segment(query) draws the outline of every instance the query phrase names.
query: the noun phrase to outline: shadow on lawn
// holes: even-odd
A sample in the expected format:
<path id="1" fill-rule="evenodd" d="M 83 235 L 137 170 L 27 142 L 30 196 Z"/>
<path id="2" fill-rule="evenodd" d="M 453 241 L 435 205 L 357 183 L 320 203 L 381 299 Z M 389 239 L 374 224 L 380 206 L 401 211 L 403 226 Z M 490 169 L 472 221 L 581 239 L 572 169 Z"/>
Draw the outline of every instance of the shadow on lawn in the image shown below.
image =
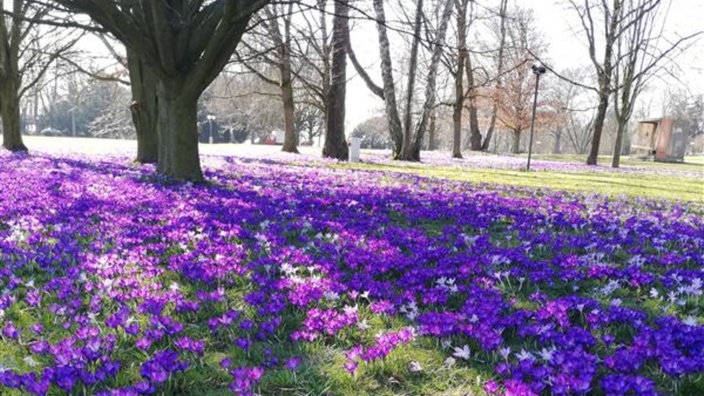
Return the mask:
<path id="1" fill-rule="evenodd" d="M 258 250 L 256 234 L 270 219 L 276 236 L 283 236 L 276 249 L 282 250 L 303 243 L 295 238 L 297 223 L 301 216 L 317 219 L 328 229 L 347 229 L 349 239 L 374 241 L 370 232 L 396 223 L 391 219 L 393 208 L 380 215 L 372 204 L 381 195 L 387 197 L 403 197 L 404 204 L 421 207 L 427 203 L 427 199 L 410 196 L 399 186 L 386 186 L 377 191 L 359 190 L 335 183 L 315 187 L 313 178 L 291 191 L 283 191 L 270 186 L 299 179 L 294 172 L 282 176 L 275 173 L 259 178 L 246 175 L 233 176 L 232 170 L 219 170 L 208 172 L 220 179 L 247 182 L 236 186 L 215 184 L 193 185 L 154 178 L 151 170 L 114 162 L 37 156 L 52 167 L 42 178 L 44 191 L 32 191 L 46 198 L 37 204 L 52 208 L 40 212 L 43 225 L 53 225 L 50 235 L 56 241 L 35 247 L 27 261 L 37 261 L 44 274 L 37 277 L 37 288 L 78 265 L 86 253 L 109 253 L 122 238 L 131 240 L 120 246 L 124 249 L 141 248 L 156 242 L 140 234 L 141 225 L 155 227 L 163 221 L 186 229 L 239 226 L 244 230 L 238 241 L 251 252 Z M 354 377 L 342 367 L 345 361 L 343 353 L 356 343 L 331 337 L 310 343 L 293 343 L 288 341 L 292 332 L 300 327 L 305 314 L 289 304 L 282 313 L 284 325 L 268 338 L 256 341 L 251 348 L 259 353 L 244 353 L 220 342 L 206 342 L 205 356 L 236 356 L 241 365 L 258 366 L 264 364 L 263 350 L 269 348 L 282 360 L 297 356 L 303 358 L 300 367 L 292 372 L 275 363 L 262 380 L 259 391 L 267 395 L 296 394 L 330 395 L 459 394 L 477 391 L 477 376 L 486 379 L 492 377 L 492 369 L 486 365 L 444 367 L 449 353 L 433 339 L 422 338 L 395 350 L 387 358 L 361 366 Z M 212 374 L 220 371 L 218 362 L 200 361 L 186 380 L 174 379 L 176 385 L 164 393 L 169 394 L 197 391 L 204 394 L 228 394 L 223 377 Z M 352 283 L 358 275 L 341 258 L 322 253 L 310 259 L 328 269 L 343 268 L 336 280 L 361 294 L 368 285 Z M 174 274 L 184 290 L 213 292 L 216 285 L 190 279 L 181 274 Z M 391 331 L 413 324 L 400 315 L 391 315 L 387 321 L 375 324 L 374 331 Z M 253 273 L 262 272 L 262 265 L 273 261 L 282 251 L 277 251 L 267 255 L 251 256 L 246 264 Z M 288 166 L 288 163 L 271 160 L 238 159 L 237 162 L 257 166 Z M 90 184 L 105 178 L 118 178 L 121 184 L 108 193 L 91 189 L 114 187 Z M 180 200 L 186 200 L 196 213 L 175 214 L 170 210 Z M 205 320 L 188 324 L 196 327 L 193 334 L 208 335 Z M 408 366 L 414 360 L 424 368 L 419 372 L 412 372 Z M 266 281 L 274 284 L 282 281 L 279 273 Z M 139 360 L 123 362 L 125 367 L 139 365 Z M 321 193 L 328 189 L 335 190 L 334 198 Z M 188 317 L 173 313 L 174 318 L 188 322 Z M 96 319 L 104 321 L 111 312 L 104 312 Z M 162 268 L 167 269 L 168 257 L 162 257 Z M 389 296 L 405 290 L 386 290 Z M 381 262 L 386 258 L 374 256 L 369 259 Z M 101 229 L 109 238 L 94 234 Z M 258 287 L 250 278 L 250 288 Z M 173 277 L 155 278 L 159 282 Z M 291 241 L 284 238 L 292 231 Z M 226 293 L 241 294 L 236 289 Z M 259 319 L 255 311 L 251 319 Z M 386 279 L 377 279 L 382 285 Z"/>

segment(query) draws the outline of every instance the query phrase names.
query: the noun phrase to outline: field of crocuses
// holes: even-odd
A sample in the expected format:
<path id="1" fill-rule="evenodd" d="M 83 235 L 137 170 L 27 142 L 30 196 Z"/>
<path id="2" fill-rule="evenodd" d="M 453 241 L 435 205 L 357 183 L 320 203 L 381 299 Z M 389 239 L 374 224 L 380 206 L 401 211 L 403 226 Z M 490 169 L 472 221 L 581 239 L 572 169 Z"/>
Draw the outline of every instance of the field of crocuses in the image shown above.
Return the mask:
<path id="1" fill-rule="evenodd" d="M 264 394 L 269 395 L 486 394 L 490 395 L 587 394 L 611 395 L 704 394 L 704 222 L 701 205 L 512 187 L 481 185 L 391 172 L 332 169 L 324 163 L 228 157 L 211 158 L 206 164 L 208 185 L 174 183 L 154 177 L 152 168 L 134 166 L 125 158 L 0 154 L 0 395 Z"/>

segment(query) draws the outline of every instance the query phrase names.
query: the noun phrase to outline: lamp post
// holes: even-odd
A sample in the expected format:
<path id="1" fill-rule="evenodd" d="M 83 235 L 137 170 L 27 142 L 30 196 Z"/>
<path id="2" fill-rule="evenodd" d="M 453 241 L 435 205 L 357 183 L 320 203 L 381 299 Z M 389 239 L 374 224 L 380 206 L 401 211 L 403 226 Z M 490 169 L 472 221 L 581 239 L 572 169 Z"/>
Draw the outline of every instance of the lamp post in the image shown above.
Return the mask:
<path id="1" fill-rule="evenodd" d="M 531 66 L 531 70 L 532 70 L 536 77 L 535 83 L 534 100 L 532 111 L 531 129 L 530 134 L 529 147 L 527 165 L 526 170 L 530 172 L 531 157 L 532 153 L 532 149 L 534 134 L 534 127 L 536 115 L 537 101 L 538 92 L 540 76 L 546 72 L 545 66 L 538 62 L 536 62 Z"/>
<path id="2" fill-rule="evenodd" d="M 207 118 L 209 122 L 209 144 L 213 144 L 214 143 L 213 132 L 213 122 L 216 118 L 214 115 L 210 114 L 207 117 Z"/>

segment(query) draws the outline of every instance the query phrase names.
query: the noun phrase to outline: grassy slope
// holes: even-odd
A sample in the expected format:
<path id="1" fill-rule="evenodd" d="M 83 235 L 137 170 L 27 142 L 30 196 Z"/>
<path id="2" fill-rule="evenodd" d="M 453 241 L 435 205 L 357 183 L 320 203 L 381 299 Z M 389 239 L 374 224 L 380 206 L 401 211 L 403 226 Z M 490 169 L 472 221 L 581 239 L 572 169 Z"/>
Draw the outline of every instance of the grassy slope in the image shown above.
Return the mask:
<path id="1" fill-rule="evenodd" d="M 611 195 L 623 195 L 661 199 L 679 200 L 704 203 L 704 181 L 696 178 L 669 174 L 644 173 L 582 172 L 535 171 L 529 172 L 512 170 L 467 168 L 447 166 L 434 166 L 423 164 L 412 164 L 404 163 L 399 165 L 393 164 L 349 164 L 337 165 L 343 168 L 379 170 L 408 173 L 414 173 L 419 175 L 480 183 L 502 184 L 527 187 L 601 193 Z M 680 169 L 686 171 L 697 171 L 702 165 L 682 164 L 670 164 L 650 163 L 649 166 L 665 169 Z"/>

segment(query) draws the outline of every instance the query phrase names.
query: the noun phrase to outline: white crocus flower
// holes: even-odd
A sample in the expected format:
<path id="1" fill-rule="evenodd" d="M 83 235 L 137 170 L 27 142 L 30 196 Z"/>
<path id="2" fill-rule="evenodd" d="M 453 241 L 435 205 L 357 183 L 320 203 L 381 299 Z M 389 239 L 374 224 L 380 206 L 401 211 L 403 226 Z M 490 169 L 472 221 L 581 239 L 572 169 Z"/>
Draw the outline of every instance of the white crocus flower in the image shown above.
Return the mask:
<path id="1" fill-rule="evenodd" d="M 469 360 L 471 355 L 471 353 L 470 349 L 467 344 L 462 347 L 463 348 L 457 347 L 453 348 L 453 356 L 457 358 L 460 358 L 465 360 Z"/>
<path id="2" fill-rule="evenodd" d="M 423 368 L 420 363 L 416 361 L 413 361 L 409 363 L 409 371 L 413 373 L 417 373 L 422 371 L 423 369 Z"/>
<path id="3" fill-rule="evenodd" d="M 498 352 L 501 357 L 505 360 L 507 359 L 511 352 L 511 348 L 509 347 L 502 347 L 501 349 L 500 347 Z"/>
<path id="4" fill-rule="evenodd" d="M 524 349 L 522 349 L 521 352 L 516 354 L 517 358 L 521 361 L 526 360 L 535 360 L 535 358 L 532 353 L 527 351 Z"/>

